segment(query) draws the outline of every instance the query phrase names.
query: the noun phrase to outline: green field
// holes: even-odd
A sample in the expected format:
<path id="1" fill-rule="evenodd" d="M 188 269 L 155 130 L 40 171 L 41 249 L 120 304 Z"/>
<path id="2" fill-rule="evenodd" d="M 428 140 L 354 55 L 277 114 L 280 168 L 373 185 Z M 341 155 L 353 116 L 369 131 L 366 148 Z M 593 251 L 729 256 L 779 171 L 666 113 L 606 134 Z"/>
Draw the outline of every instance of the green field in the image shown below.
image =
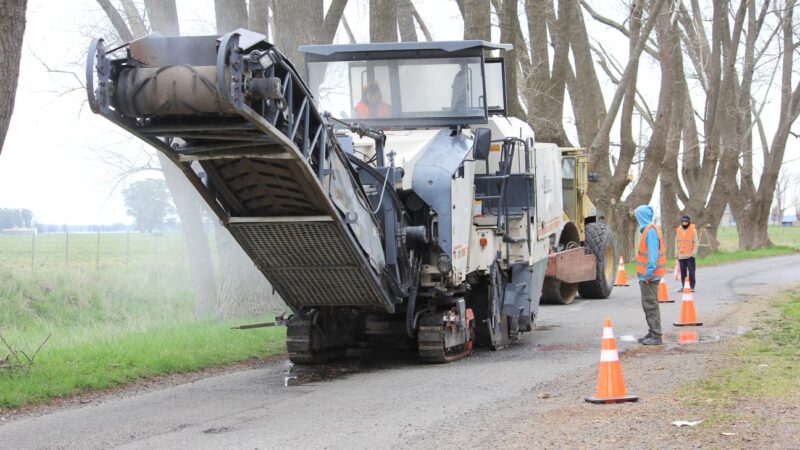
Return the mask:
<path id="1" fill-rule="evenodd" d="M 99 248 L 96 234 L 70 234 L 67 254 L 67 237 L 63 234 L 37 235 L 34 243 L 31 236 L 0 236 L 0 334 L 14 350 L 22 350 L 31 355 L 47 336 L 51 336 L 28 373 L 19 369 L 0 369 L 0 409 L 20 406 L 90 389 L 105 388 L 140 378 L 187 371 L 282 353 L 284 349 L 284 329 L 274 328 L 239 331 L 230 330 L 231 325 L 269 320 L 265 317 L 248 318 L 235 322 L 196 321 L 182 236 L 178 234 L 150 235 L 101 234 Z M 0 342 L 0 361 L 10 351 Z"/>
<path id="2" fill-rule="evenodd" d="M 800 249 L 800 226 L 790 227 L 786 227 L 770 226 L 768 232 L 769 237 L 774 246 L 782 246 Z M 736 226 L 732 227 L 720 227 L 718 231 L 717 238 L 720 243 L 720 250 L 725 251 L 733 251 L 738 249 L 738 236 Z"/>

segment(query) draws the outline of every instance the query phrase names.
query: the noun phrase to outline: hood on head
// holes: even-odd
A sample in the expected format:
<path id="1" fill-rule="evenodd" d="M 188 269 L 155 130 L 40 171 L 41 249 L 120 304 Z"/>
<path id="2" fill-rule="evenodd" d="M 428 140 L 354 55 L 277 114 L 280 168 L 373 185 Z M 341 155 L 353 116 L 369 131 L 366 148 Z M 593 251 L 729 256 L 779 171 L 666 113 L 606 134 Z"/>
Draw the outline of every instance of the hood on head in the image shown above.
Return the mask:
<path id="1" fill-rule="evenodd" d="M 653 223 L 654 209 L 649 205 L 641 205 L 635 209 L 634 214 L 638 222 L 640 228 L 643 228 L 647 225 Z"/>

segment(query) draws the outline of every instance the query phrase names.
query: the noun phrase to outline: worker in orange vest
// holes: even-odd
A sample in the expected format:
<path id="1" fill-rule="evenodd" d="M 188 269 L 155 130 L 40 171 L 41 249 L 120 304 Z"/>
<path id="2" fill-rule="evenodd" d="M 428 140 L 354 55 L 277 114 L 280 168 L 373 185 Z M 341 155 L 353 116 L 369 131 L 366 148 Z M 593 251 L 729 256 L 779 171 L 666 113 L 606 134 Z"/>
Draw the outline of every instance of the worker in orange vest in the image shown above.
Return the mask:
<path id="1" fill-rule="evenodd" d="M 389 118 L 391 114 L 390 106 L 384 102 L 379 84 L 374 80 L 370 80 L 362 89 L 362 96 L 361 101 L 356 104 L 355 109 L 355 114 L 357 118 L 364 119 Z"/>
<path id="2" fill-rule="evenodd" d="M 649 330 L 646 336 L 638 340 L 642 345 L 663 345 L 660 310 L 657 298 L 657 291 L 659 283 L 666 273 L 666 249 L 661 231 L 653 222 L 654 211 L 650 205 L 641 205 L 635 209 L 634 214 L 638 222 L 641 234 L 639 240 L 638 248 L 635 260 L 641 295 L 642 304 Z"/>
<path id="3" fill-rule="evenodd" d="M 695 225 L 691 223 L 690 217 L 687 215 L 681 217 L 681 224 L 676 230 L 676 253 L 680 267 L 681 275 L 681 287 L 678 291 L 682 291 L 687 277 L 687 271 L 691 289 L 694 293 L 696 280 L 695 276 L 696 266 L 695 261 L 698 249 L 698 234 Z"/>

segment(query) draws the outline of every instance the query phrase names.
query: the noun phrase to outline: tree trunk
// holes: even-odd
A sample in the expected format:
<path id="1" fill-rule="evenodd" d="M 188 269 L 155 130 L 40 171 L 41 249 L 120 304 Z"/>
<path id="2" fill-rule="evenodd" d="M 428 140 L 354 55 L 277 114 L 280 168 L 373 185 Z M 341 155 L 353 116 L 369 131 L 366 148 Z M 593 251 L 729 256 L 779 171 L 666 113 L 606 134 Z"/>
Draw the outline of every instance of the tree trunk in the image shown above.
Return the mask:
<path id="1" fill-rule="evenodd" d="M 370 0 L 369 5 L 369 18 L 370 42 L 398 42 L 397 25 L 397 10 L 393 0 Z"/>
<path id="2" fill-rule="evenodd" d="M 250 0 L 248 7 L 248 15 L 247 28 L 251 30 L 265 35 L 268 39 L 272 39 L 269 34 L 269 18 L 270 0 Z"/>
<path id="3" fill-rule="evenodd" d="M 248 23 L 248 14 L 246 0 L 214 0 L 216 24 L 217 34 L 221 35 L 237 29 L 246 27 Z"/>
<path id="4" fill-rule="evenodd" d="M 566 73 L 569 68 L 569 43 L 568 26 L 564 17 L 567 10 L 567 3 L 563 1 L 559 2 L 560 13 L 557 19 L 552 0 L 525 0 L 531 51 L 531 68 L 528 78 L 526 93 L 528 109 L 528 121 L 534 130 L 537 141 L 554 143 L 561 147 L 572 147 L 563 126 L 563 108 L 565 97 Z M 551 43 L 553 48 L 553 63 L 551 68 L 549 55 Z"/>
<path id="5" fill-rule="evenodd" d="M 192 287 L 195 297 L 195 316 L 200 319 L 210 317 L 214 315 L 216 304 L 216 294 L 213 264 L 208 242 L 208 237 L 203 222 L 201 205 L 199 196 L 180 169 L 175 166 L 173 162 L 160 152 L 158 152 L 159 159 L 166 182 L 173 199 L 181 223 L 192 282 Z"/>
<path id="6" fill-rule="evenodd" d="M 15 100 L 21 56 L 21 50 L 25 26 L 26 0 L 11 0 L 3 2 L 5 7 L 0 8 L 0 53 L 4 62 L 0 66 L 0 151 L 1 153 L 10 122 Z"/>
<path id="7" fill-rule="evenodd" d="M 279 314 L 287 310 L 285 305 L 264 276 L 257 268 L 228 230 L 221 226 L 217 226 L 215 230 L 217 246 L 220 250 L 219 259 L 221 273 L 219 285 L 219 293 L 217 307 L 217 314 L 219 318 L 227 319 L 251 317 L 269 312 L 275 314 Z"/>
<path id="8" fill-rule="evenodd" d="M 491 7 L 490 0 L 464 0 L 463 5 L 464 9 L 463 13 L 464 23 L 464 40 L 483 40 L 489 42 L 491 41 Z"/>
<path id="9" fill-rule="evenodd" d="M 176 4 L 175 0 L 145 0 L 145 6 L 150 23 L 150 28 L 151 32 L 159 32 L 166 36 L 180 36 L 180 30 Z"/>
<path id="10" fill-rule="evenodd" d="M 161 152 L 157 152 L 164 177 L 176 207 L 183 231 L 195 299 L 195 314 L 198 319 L 213 316 L 216 305 L 216 293 L 214 277 L 214 269 L 206 232 L 203 222 L 201 204 L 198 194 L 179 168 Z M 146 0 L 147 15 L 150 19 L 151 31 L 161 33 L 167 36 L 178 36 L 180 31 L 175 0 Z"/>
<path id="11" fill-rule="evenodd" d="M 396 12 L 401 41 L 406 42 L 414 42 L 418 41 L 416 32 L 416 28 L 414 24 L 414 8 L 410 0 L 398 0 L 396 4 L 397 10 Z"/>
<path id="12" fill-rule="evenodd" d="M 345 8 L 347 4 L 348 0 L 333 0 L 331 3 L 329 8 L 323 19 L 322 30 L 315 40 L 315 43 L 322 44 L 328 44 L 332 43 L 335 37 L 339 24 L 342 20 Z"/>
<path id="13" fill-rule="evenodd" d="M 504 52 L 505 65 L 506 101 L 506 107 L 509 116 L 520 118 L 527 117 L 519 98 L 520 93 L 518 80 L 519 62 L 518 55 L 522 50 L 517 48 L 521 43 L 517 41 L 516 28 L 519 22 L 518 11 L 518 5 L 516 0 L 503 0 L 499 13 L 500 21 L 500 41 L 514 44 L 514 49 Z"/>
<path id="14" fill-rule="evenodd" d="M 297 48 L 301 45 L 318 43 L 318 30 L 322 28 L 324 18 L 323 0 L 273 0 L 274 22 L 274 40 L 276 45 L 280 50 L 294 65 L 304 79 L 306 79 L 304 58 Z"/>
<path id="15" fill-rule="evenodd" d="M 637 219 L 635 217 L 631 208 L 622 202 L 617 202 L 610 210 L 606 217 L 609 224 L 614 234 L 617 245 L 618 254 L 624 258 L 627 263 L 633 261 L 636 250 L 635 246 L 640 232 Z"/>
<path id="16" fill-rule="evenodd" d="M 772 245 L 768 235 L 768 223 L 769 213 L 764 214 L 762 211 L 751 211 L 749 207 L 737 220 L 737 232 L 739 240 L 739 248 L 743 250 L 748 250 L 766 247 Z"/>

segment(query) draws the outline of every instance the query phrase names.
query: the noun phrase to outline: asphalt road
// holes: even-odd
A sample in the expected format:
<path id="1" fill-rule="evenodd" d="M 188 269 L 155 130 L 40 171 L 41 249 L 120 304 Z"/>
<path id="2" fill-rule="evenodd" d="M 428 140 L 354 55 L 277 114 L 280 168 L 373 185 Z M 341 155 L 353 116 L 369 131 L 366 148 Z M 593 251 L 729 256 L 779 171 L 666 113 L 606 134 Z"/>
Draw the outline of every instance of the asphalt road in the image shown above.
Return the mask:
<path id="1" fill-rule="evenodd" d="M 0 425 L 0 449 L 51 448 L 349 448 L 424 447 L 448 434 L 468 435 L 475 423 L 503 420 L 488 412 L 506 409 L 510 414 L 541 387 L 596 368 L 603 318 L 611 318 L 622 351 L 637 345 L 633 339 L 646 331 L 637 284 L 629 286 L 615 288 L 609 300 L 578 300 L 570 306 L 543 306 L 536 330 L 508 349 L 499 352 L 481 351 L 464 360 L 446 365 L 425 365 L 417 363 L 411 353 L 363 350 L 349 356 L 344 363 L 326 368 L 326 372 L 297 372 L 305 382 L 285 388 L 285 362 L 275 362 L 261 368 L 217 376 L 141 394 L 118 395 L 42 415 L 13 420 Z M 695 303 L 699 321 L 725 314 L 726 306 L 747 297 L 760 296 L 800 281 L 800 254 L 699 269 Z M 668 339 L 674 339 L 671 323 L 677 319 L 680 302 L 662 305 L 662 320 Z M 670 297 L 679 300 L 676 282 L 670 282 Z M 587 386 L 586 393 L 591 394 L 594 386 Z M 713 328 L 702 331 L 713 336 Z"/>

